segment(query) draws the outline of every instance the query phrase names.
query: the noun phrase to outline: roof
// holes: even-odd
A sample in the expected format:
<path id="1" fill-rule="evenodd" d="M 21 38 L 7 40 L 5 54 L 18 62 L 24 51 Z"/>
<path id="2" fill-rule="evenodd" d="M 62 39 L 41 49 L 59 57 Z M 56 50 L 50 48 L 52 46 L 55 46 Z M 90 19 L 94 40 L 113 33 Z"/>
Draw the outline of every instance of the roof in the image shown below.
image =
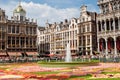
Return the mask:
<path id="1" fill-rule="evenodd" d="M 20 12 L 26 13 L 26 12 L 19 3 L 18 7 L 14 10 L 14 13 L 22 13 Z"/>

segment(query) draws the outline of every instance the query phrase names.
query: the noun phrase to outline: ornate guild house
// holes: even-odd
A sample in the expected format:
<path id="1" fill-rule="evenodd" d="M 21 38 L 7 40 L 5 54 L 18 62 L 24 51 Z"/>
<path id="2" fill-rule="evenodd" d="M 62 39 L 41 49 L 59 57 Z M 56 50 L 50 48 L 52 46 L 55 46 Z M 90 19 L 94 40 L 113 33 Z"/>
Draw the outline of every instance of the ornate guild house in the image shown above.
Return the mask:
<path id="1" fill-rule="evenodd" d="M 13 15 L 9 21 L 5 15 L 5 11 L 4 11 L 0 9 L 0 48 L 1 52 L 0 52 L 1 54 L 5 53 L 6 55 L 13 56 L 28 56 L 37 55 L 37 51 L 36 42 L 37 34 L 36 32 L 37 28 L 37 24 L 32 18 L 31 22 L 29 19 L 26 19 L 26 12 L 22 7 L 20 2 L 19 4 L 15 10 L 13 11 Z"/>
<path id="2" fill-rule="evenodd" d="M 97 16 L 96 12 L 93 12 L 87 11 L 87 6 L 83 5 L 82 7 L 81 5 L 81 11 L 80 16 L 78 20 L 79 34 L 78 38 L 79 36 L 79 50 L 82 54 L 83 55 L 94 55 L 92 54 L 96 51 L 97 47 L 96 49 L 97 45 L 97 37 L 96 30 L 97 32 L 96 21 L 96 14 Z"/>
<path id="3" fill-rule="evenodd" d="M 39 33 L 38 36 L 38 44 L 39 46 L 38 51 L 41 55 L 41 53 L 45 53 L 47 52 L 57 54 L 61 54 L 65 55 L 66 51 L 66 47 L 67 43 L 70 43 L 70 50 L 73 56 L 77 55 L 75 54 L 79 52 L 80 52 L 84 53 L 81 55 L 92 55 L 95 50 L 96 52 L 97 46 L 97 39 L 96 30 L 97 32 L 96 23 L 96 15 L 98 15 L 94 12 L 91 12 L 87 11 L 87 6 L 83 5 L 81 8 L 81 13 L 79 14 L 81 14 L 79 18 L 70 18 L 72 19 L 68 21 L 66 18 L 64 22 L 63 22 L 51 24 L 47 23 L 45 27 L 43 27 L 39 28 L 38 33 Z"/>
<path id="4" fill-rule="evenodd" d="M 7 28 L 6 19 L 5 11 L 0 8 L 0 56 L 7 56 L 6 51 L 6 42 L 7 44 L 6 35 L 7 37 L 6 33 L 7 35 L 6 28 Z"/>
<path id="5" fill-rule="evenodd" d="M 56 22 L 52 24 L 48 23 L 48 20 L 45 27 L 41 27 L 37 28 L 37 23 L 36 21 L 32 19 L 30 20 L 26 18 L 26 12 L 21 5 L 21 3 L 20 2 L 16 8 L 15 8 L 13 12 L 13 15 L 10 20 L 5 14 L 5 11 L 0 8 L 0 56 L 34 56 L 34 55 L 38 56 L 38 52 L 40 54 L 44 53 L 51 54 L 61 54 L 65 55 L 66 51 L 66 47 L 69 42 L 70 46 L 70 50 L 72 54 L 72 56 L 80 55 L 81 53 L 86 56 L 87 55 L 90 57 L 89 55 L 94 55 L 94 53 L 98 52 L 104 56 L 104 57 L 115 58 L 116 56 L 120 56 L 120 0 L 98 0 L 97 4 L 98 4 L 100 11 L 100 13 L 92 12 L 87 10 L 87 6 L 84 5 L 80 7 L 80 17 L 78 18 L 72 18 L 69 20 L 66 19 L 62 22 Z"/>
<path id="6" fill-rule="evenodd" d="M 120 0 L 98 0 L 98 5 L 100 9 L 100 14 L 98 14 L 97 19 L 97 33 L 98 51 L 100 52 L 107 57 L 110 57 L 110 55 L 114 56 L 114 57 L 118 55 L 119 53 L 120 55 Z"/>

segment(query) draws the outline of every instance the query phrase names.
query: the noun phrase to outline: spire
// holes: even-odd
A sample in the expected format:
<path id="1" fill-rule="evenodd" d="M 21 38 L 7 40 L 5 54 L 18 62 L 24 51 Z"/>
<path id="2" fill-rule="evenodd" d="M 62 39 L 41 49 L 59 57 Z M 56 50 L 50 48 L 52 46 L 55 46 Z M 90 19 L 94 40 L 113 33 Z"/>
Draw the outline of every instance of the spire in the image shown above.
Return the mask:
<path id="1" fill-rule="evenodd" d="M 17 8 L 14 9 L 13 14 L 13 15 L 16 20 L 16 16 L 17 18 L 17 20 L 25 21 L 26 17 L 24 16 L 26 16 L 26 12 L 21 5 L 21 0 L 18 0 L 19 3 L 18 4 Z"/>
<path id="2" fill-rule="evenodd" d="M 22 13 L 20 12 L 26 13 L 26 12 L 21 5 L 21 1 L 23 0 L 19 0 L 19 3 L 17 7 L 14 11 L 14 13 Z"/>
<path id="3" fill-rule="evenodd" d="M 81 11 L 82 12 L 86 12 L 87 10 L 87 6 L 84 4 L 80 7 Z"/>

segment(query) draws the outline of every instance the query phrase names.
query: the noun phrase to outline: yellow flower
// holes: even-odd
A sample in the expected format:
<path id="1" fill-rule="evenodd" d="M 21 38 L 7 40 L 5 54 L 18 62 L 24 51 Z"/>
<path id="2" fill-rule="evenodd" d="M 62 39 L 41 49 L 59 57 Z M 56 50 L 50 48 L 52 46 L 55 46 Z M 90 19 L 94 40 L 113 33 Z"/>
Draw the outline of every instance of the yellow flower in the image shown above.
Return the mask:
<path id="1" fill-rule="evenodd" d="M 10 69 L 6 69 L 6 71 L 10 71 Z"/>

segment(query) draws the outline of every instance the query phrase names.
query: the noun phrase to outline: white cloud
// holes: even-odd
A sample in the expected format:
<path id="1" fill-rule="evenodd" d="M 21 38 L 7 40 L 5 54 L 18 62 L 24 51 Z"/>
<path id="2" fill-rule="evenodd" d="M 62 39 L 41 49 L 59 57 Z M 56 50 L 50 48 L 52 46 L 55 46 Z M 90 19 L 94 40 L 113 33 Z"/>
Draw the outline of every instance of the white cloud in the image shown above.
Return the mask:
<path id="1" fill-rule="evenodd" d="M 79 9 L 73 8 L 58 9 L 50 6 L 46 4 L 40 4 L 31 2 L 27 3 L 28 2 L 22 2 L 22 5 L 25 10 L 26 10 L 27 14 L 27 18 L 31 18 L 29 19 L 33 18 L 38 20 L 37 21 L 40 27 L 41 26 L 45 26 L 45 24 L 47 20 L 51 23 L 63 21 L 65 19 L 69 19 L 73 17 L 79 17 Z M 2 6 L 0 7 L 6 11 L 6 15 L 8 15 L 9 19 L 11 15 L 12 17 L 12 12 L 16 7 L 18 4 L 18 2 L 13 1 L 15 0 L 10 0 L 12 1 L 8 4 L 6 5 L 2 4 L 4 5 L 0 5 Z"/>
<path id="2" fill-rule="evenodd" d="M 27 14 L 27 18 L 32 18 L 37 19 L 39 27 L 40 26 L 45 26 L 45 24 L 47 20 L 51 23 L 57 22 L 64 21 L 64 19 L 69 19 L 73 17 L 79 17 L 80 13 L 80 10 L 76 8 L 63 8 L 65 9 L 56 8 L 52 7 L 47 4 L 42 4 L 30 2 L 29 3 L 25 2 L 22 2 L 22 5 L 25 10 L 26 10 Z M 6 13 L 9 17 L 9 19 L 11 15 L 12 17 L 12 12 L 16 7 L 18 4 L 19 3 L 14 1 L 16 0 L 11 0 L 7 5 L 3 4 L 0 3 L 0 7 L 6 11 Z M 87 8 L 91 7 L 90 10 L 95 11 L 95 8 L 93 7 L 94 6 L 89 4 L 88 6 L 90 6 Z"/>
<path id="3" fill-rule="evenodd" d="M 25 9 L 26 9 L 28 16 L 28 17 L 32 17 L 38 20 L 38 22 L 40 25 L 44 25 L 47 20 L 51 23 L 56 22 L 63 21 L 64 19 L 68 19 L 74 17 L 78 17 L 79 15 L 79 10 L 74 8 L 59 9 L 55 8 L 52 7 L 46 4 L 40 4 L 31 2 L 29 3 L 23 2 L 22 4 Z"/>

